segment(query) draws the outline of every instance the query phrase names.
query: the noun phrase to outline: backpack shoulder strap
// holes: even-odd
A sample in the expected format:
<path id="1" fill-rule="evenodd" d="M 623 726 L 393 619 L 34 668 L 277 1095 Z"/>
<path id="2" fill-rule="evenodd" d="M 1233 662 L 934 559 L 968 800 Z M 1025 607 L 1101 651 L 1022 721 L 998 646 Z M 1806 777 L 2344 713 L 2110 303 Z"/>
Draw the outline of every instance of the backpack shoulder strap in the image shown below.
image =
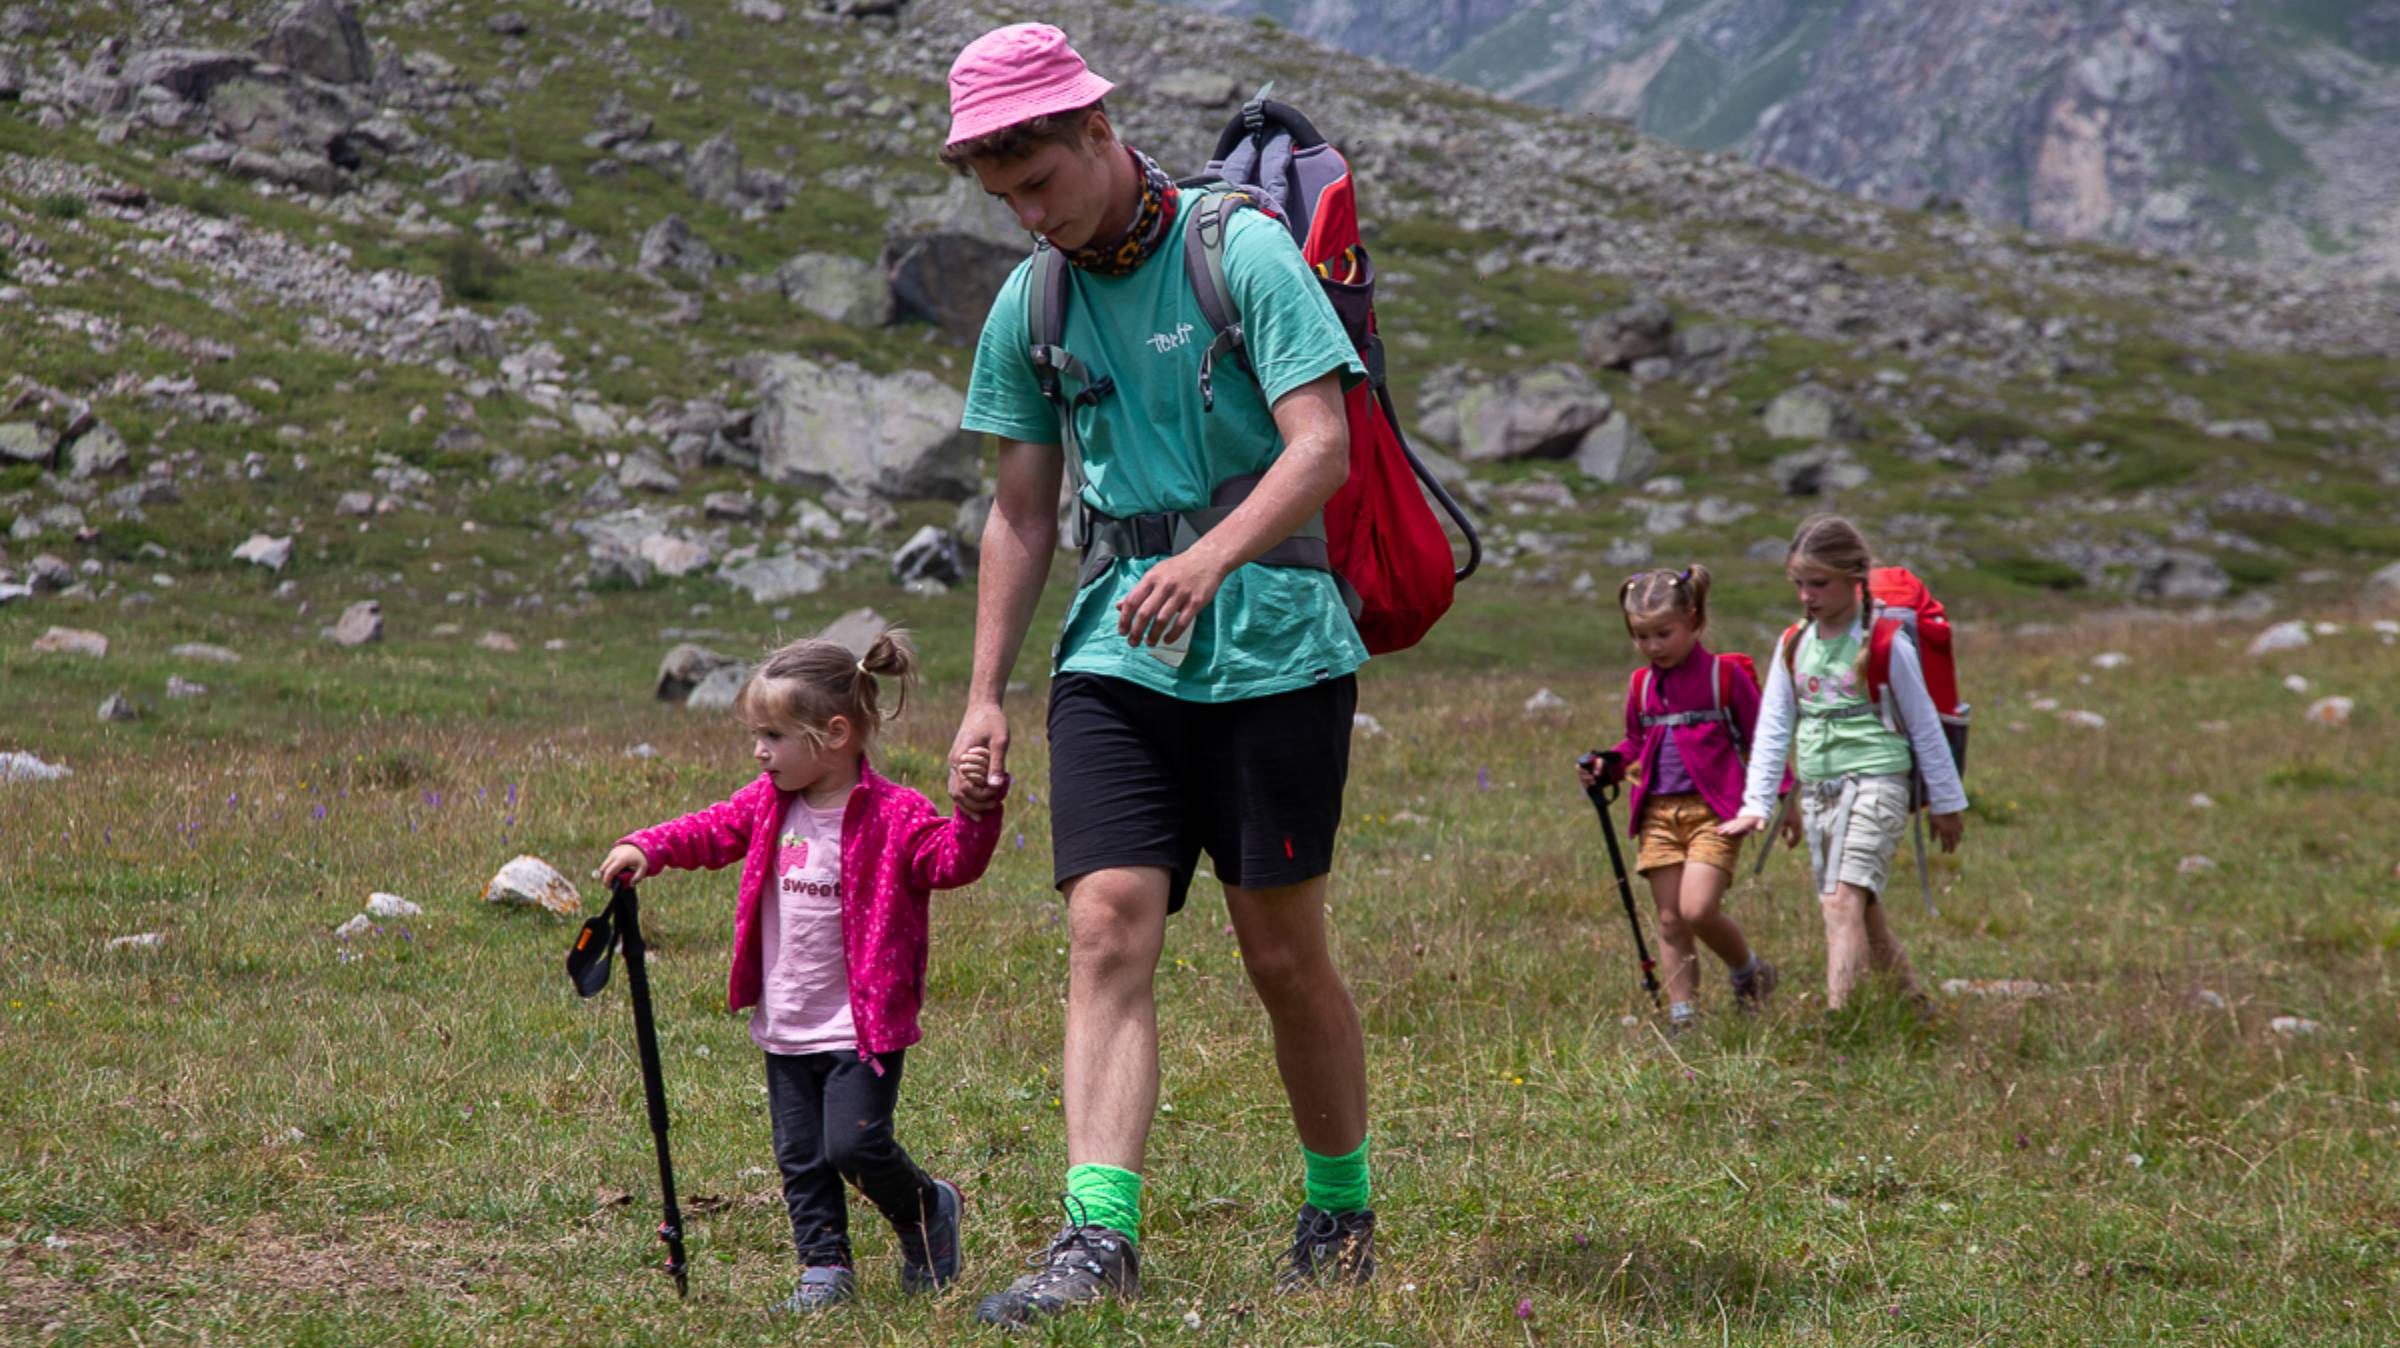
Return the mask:
<path id="1" fill-rule="evenodd" d="M 1778 643 L 1778 647 L 1783 664 L 1788 674 L 1796 674 L 1796 660 L 1797 648 L 1805 623 L 1796 623 L 1787 627 Z"/>
<path id="2" fill-rule="evenodd" d="M 1257 202 L 1242 190 L 1210 190 L 1199 193 L 1184 215 L 1184 265 L 1190 288 L 1215 336 L 1202 355 L 1198 379 L 1204 412 L 1213 410 L 1213 379 L 1216 363 L 1229 355 L 1248 370 L 1244 332 L 1226 270 L 1227 239 L 1233 215 L 1244 208 L 1256 208 Z"/>
<path id="3" fill-rule="evenodd" d="M 1646 664 L 1636 670 L 1633 676 L 1632 691 L 1636 715 L 1646 715 L 1649 711 L 1649 703 L 1655 676 L 1651 667 Z"/>
<path id="4" fill-rule="evenodd" d="M 1114 381 L 1106 376 L 1095 380 L 1087 366 L 1064 347 L 1064 331 L 1070 286 L 1069 265 L 1058 250 L 1045 244 L 1033 254 L 1026 298 L 1028 359 L 1041 392 L 1057 411 L 1060 425 L 1060 440 L 1069 492 L 1077 501 L 1070 520 L 1070 541 L 1079 549 L 1091 541 L 1089 513 L 1080 500 L 1086 480 L 1076 412 L 1111 395 Z"/>
<path id="5" fill-rule="evenodd" d="M 1869 631 L 1866 669 L 1868 697 L 1870 702 L 1881 703 L 1883 691 L 1889 687 L 1893 644 L 1903 636 L 1905 626 L 1899 618 L 1877 614 Z"/>

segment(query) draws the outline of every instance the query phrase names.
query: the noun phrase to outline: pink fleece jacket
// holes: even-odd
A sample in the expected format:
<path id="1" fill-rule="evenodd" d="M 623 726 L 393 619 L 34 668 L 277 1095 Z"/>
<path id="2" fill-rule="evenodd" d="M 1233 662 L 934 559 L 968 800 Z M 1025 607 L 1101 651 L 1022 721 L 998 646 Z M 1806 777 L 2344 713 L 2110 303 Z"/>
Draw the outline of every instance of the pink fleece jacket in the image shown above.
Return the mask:
<path id="1" fill-rule="evenodd" d="M 941 816 L 925 795 L 880 777 L 861 755 L 860 779 L 845 805 L 842 829 L 842 940 L 859 1053 L 868 1058 L 917 1043 L 928 947 L 930 891 L 972 885 L 988 867 L 1001 830 L 1001 810 L 996 806 L 979 819 Z M 631 834 L 620 840 L 642 850 L 650 876 L 664 869 L 718 869 L 743 860 L 728 991 L 729 1009 L 740 1010 L 758 1003 L 764 976 L 760 909 L 774 864 L 779 825 L 792 798 L 765 774 L 727 799 L 694 813 Z"/>
<path id="2" fill-rule="evenodd" d="M 1654 777 L 1665 736 L 1672 733 L 1679 756 L 1699 795 L 1723 822 L 1740 814 L 1746 770 L 1741 748 L 1752 742 L 1762 698 L 1756 679 L 1735 662 L 1723 662 L 1697 644 L 1680 665 L 1665 671 L 1637 669 L 1629 678 L 1624 714 L 1626 737 L 1612 750 L 1642 768 L 1640 776 L 1631 786 L 1628 801 L 1628 830 L 1638 835 L 1646 784 Z M 1739 728 L 1739 746 L 1726 723 L 1714 722 L 1672 727 L 1643 727 L 1642 715 L 1711 710 L 1718 702 L 1710 680 L 1722 678 L 1723 705 Z M 1639 696 L 1647 684 L 1647 698 Z"/>

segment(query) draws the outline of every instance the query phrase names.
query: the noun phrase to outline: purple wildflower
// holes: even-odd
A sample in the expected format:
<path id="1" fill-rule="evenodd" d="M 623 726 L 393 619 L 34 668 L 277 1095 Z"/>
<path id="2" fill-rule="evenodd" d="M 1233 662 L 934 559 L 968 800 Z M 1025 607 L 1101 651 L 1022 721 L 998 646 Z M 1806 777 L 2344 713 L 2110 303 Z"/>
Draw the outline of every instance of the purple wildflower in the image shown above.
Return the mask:
<path id="1" fill-rule="evenodd" d="M 1488 767 L 1478 768 L 1477 779 L 1477 789 L 1488 791 L 1491 787 L 1491 779 Z"/>

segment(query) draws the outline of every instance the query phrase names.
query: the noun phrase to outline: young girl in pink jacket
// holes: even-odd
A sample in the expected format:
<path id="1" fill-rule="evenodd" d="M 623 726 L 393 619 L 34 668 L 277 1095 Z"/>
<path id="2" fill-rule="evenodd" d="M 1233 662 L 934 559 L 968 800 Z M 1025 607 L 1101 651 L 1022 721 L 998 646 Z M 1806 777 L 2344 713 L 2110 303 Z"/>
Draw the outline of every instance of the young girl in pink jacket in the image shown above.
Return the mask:
<path id="1" fill-rule="evenodd" d="M 1704 943 L 1727 965 L 1735 997 L 1745 1006 L 1756 1006 L 1774 990 L 1777 970 L 1757 956 L 1721 905 L 1736 865 L 1740 843 L 1719 834 L 1718 825 L 1740 813 L 1746 747 L 1758 716 L 1761 693 L 1748 657 L 1713 654 L 1701 645 L 1711 578 L 1706 568 L 1696 564 L 1685 569 L 1642 571 L 1621 585 L 1619 599 L 1628 633 L 1648 664 L 1631 675 L 1624 712 L 1625 738 L 1601 761 L 1605 767 L 1581 769 L 1586 787 L 1638 767 L 1639 775 L 1629 795 L 1628 831 L 1639 840 L 1638 869 L 1650 881 L 1658 916 L 1672 1027 L 1680 1032 L 1692 1022 L 1698 983 L 1697 944 Z"/>
<path id="2" fill-rule="evenodd" d="M 839 643 L 805 639 L 777 650 L 753 672 L 735 701 L 736 714 L 750 727 L 762 775 L 721 803 L 623 837 L 602 863 L 603 883 L 676 869 L 716 869 L 742 862 L 729 987 L 729 1007 L 750 1009 L 749 1035 L 764 1052 L 773 1136 L 801 1270 L 798 1288 L 778 1310 L 819 1311 L 849 1298 L 855 1291 L 843 1184 L 854 1184 L 894 1226 L 904 1292 L 930 1292 L 958 1274 L 961 1196 L 955 1185 L 923 1172 L 895 1140 L 893 1121 L 905 1050 L 917 1041 L 927 953 L 929 892 L 973 884 L 987 868 L 997 840 L 1006 781 L 989 780 L 979 750 L 957 765 L 954 817 L 943 818 L 925 796 L 878 776 L 866 754 L 883 720 L 878 681 L 907 682 L 914 674 L 915 655 L 899 632 L 886 632 L 859 657 Z"/>

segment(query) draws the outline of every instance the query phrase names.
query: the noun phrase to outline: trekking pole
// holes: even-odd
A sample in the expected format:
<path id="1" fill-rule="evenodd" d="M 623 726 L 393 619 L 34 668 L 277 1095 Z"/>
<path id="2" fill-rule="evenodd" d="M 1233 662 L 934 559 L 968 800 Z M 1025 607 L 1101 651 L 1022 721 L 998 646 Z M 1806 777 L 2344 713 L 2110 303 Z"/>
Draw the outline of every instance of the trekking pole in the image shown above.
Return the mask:
<path id="1" fill-rule="evenodd" d="M 588 999 L 606 986 L 610 948 L 621 946 L 625 955 L 646 1108 L 658 1162 L 663 1212 L 658 1238 L 668 1246 L 667 1271 L 674 1279 L 679 1297 L 689 1296 L 682 1222 L 675 1188 L 668 1135 L 669 1121 L 646 967 L 646 947 L 640 928 L 636 887 L 621 879 L 611 879 L 612 898 L 604 912 L 586 923 L 567 959 L 568 968 L 580 994 Z"/>
<path id="2" fill-rule="evenodd" d="M 1779 797 L 1776 809 L 1761 834 L 1761 845 L 1753 867 L 1753 879 L 1760 877 L 1771 855 L 1794 792 L 1787 792 Z"/>
<path id="3" fill-rule="evenodd" d="M 1631 929 L 1641 967 L 1643 983 L 1656 1009 L 1662 1005 L 1660 985 L 1655 974 L 1656 965 L 1646 945 L 1609 807 L 1618 793 L 1618 786 L 1602 781 L 1596 782 L 1585 790 L 1599 815 L 1620 898 Z M 1623 761 L 1614 753 L 1594 751 L 1579 759 L 1579 766 L 1607 765 L 1612 769 Z"/>

